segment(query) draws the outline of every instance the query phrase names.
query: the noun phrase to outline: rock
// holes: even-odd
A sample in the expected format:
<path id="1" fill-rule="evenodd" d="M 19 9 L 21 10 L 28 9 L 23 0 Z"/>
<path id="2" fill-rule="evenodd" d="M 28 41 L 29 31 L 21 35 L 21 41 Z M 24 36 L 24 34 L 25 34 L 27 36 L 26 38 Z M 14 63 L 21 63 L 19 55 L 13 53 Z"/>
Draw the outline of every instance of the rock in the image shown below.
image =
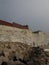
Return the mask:
<path id="1" fill-rule="evenodd" d="M 25 64 L 19 61 L 14 62 L 12 61 L 8 61 L 8 65 L 25 65 Z"/>
<path id="2" fill-rule="evenodd" d="M 26 44 L 22 43 L 18 42 L 20 43 L 16 42 L 0 42 L 0 65 L 4 60 L 4 62 L 7 61 L 5 62 L 11 61 L 11 60 L 15 62 L 16 61 L 20 58 L 21 59 L 23 59 L 23 57 L 25 53 L 30 46 Z"/>
<path id="3" fill-rule="evenodd" d="M 39 47 L 33 47 L 29 50 L 27 50 L 29 51 L 25 54 L 24 59 L 28 64 L 29 65 L 29 64 L 32 65 L 46 65 L 48 62 L 47 57 L 43 49 Z"/>
<path id="4" fill-rule="evenodd" d="M 2 62 L 1 65 L 8 65 L 8 63 L 6 62 Z"/>

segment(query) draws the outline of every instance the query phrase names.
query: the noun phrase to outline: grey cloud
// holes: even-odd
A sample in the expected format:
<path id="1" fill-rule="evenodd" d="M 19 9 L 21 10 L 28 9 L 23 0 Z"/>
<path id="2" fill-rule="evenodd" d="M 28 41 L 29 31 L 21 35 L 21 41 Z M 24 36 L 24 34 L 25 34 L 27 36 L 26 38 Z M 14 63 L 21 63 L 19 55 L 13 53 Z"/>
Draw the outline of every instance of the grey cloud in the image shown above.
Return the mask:
<path id="1" fill-rule="evenodd" d="M 38 29 L 49 32 L 49 0 L 0 0 L 0 19 L 12 22 L 12 21 L 16 21 L 17 23 L 24 24 L 28 24 L 30 28 L 34 31 L 35 30 L 40 30 Z"/>

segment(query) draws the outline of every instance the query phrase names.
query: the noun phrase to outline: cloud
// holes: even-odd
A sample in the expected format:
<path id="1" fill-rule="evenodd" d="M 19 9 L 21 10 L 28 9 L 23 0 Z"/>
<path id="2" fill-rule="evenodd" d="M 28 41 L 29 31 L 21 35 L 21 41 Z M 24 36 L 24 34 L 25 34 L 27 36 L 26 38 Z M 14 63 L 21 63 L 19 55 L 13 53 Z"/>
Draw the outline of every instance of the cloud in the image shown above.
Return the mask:
<path id="1" fill-rule="evenodd" d="M 48 31 L 49 33 L 49 0 L 3 0 L 5 1 L 1 0 L 0 1 L 0 19 L 8 21 L 15 21 L 22 24 L 28 24 L 33 31 L 35 30 L 39 30 L 40 29 L 44 31 Z"/>

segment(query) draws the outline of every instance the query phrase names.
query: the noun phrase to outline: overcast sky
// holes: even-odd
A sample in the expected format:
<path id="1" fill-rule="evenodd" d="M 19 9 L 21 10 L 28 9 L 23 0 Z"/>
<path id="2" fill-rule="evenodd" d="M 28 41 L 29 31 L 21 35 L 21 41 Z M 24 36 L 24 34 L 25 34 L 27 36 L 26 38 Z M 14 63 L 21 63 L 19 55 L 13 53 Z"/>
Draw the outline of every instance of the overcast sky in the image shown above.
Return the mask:
<path id="1" fill-rule="evenodd" d="M 49 0 L 0 0 L 0 19 L 3 20 L 13 22 L 13 21 L 21 24 L 28 24 L 29 26 L 32 30 L 33 31 L 37 30 L 41 30 L 49 32 Z"/>

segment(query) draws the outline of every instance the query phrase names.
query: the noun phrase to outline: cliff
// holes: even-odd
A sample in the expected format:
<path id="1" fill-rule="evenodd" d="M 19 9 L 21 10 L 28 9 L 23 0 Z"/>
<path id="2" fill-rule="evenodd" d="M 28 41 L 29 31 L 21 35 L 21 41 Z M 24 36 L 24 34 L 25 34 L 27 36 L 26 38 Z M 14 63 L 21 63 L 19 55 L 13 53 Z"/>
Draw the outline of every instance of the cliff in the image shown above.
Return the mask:
<path id="1" fill-rule="evenodd" d="M 32 30 L 30 30 L 28 26 L 22 25 L 15 23 L 11 23 L 4 21 L 0 20 L 0 41 L 3 42 L 19 42 L 27 44 L 33 46 L 34 45 L 35 46 L 39 46 L 40 44 L 40 46 L 44 45 L 48 45 L 49 41 L 49 34 L 41 31 L 38 31 L 32 32 Z"/>
<path id="2" fill-rule="evenodd" d="M 14 61 L 16 61 L 17 64 L 17 61 L 19 61 L 20 60 L 22 62 L 22 61 L 24 62 L 23 60 L 25 55 L 26 56 L 26 52 L 27 52 L 27 56 L 29 53 L 28 53 L 28 50 L 30 53 L 32 46 L 41 46 L 41 47 L 45 45 L 48 45 L 49 44 L 49 34 L 41 31 L 35 31 L 35 32 L 33 32 L 28 28 L 28 26 L 22 25 L 16 23 L 9 23 L 10 22 L 2 21 L 2 20 L 0 20 L 0 65 L 1 65 L 2 62 L 8 62 L 10 65 L 16 65 L 12 63 L 15 63 Z M 12 64 L 10 64 L 11 62 Z M 21 65 L 23 65 L 22 63 Z M 30 54 L 31 55 L 32 53 Z M 27 58 L 28 56 L 26 58 L 29 59 Z M 35 49 L 35 50 L 37 50 Z M 34 50 L 33 51 L 34 52 Z M 25 60 L 27 60 L 25 59 Z M 19 64 L 19 62 L 18 63 Z M 33 48 L 34 48 L 34 47 Z M 35 47 L 36 48 L 36 47 Z M 40 50 L 39 50 L 40 51 Z M 34 53 L 33 53 L 34 54 Z M 32 58 L 32 57 L 31 57 Z M 36 58 L 35 58 L 36 59 Z M 48 58 L 49 59 L 49 58 Z"/>

